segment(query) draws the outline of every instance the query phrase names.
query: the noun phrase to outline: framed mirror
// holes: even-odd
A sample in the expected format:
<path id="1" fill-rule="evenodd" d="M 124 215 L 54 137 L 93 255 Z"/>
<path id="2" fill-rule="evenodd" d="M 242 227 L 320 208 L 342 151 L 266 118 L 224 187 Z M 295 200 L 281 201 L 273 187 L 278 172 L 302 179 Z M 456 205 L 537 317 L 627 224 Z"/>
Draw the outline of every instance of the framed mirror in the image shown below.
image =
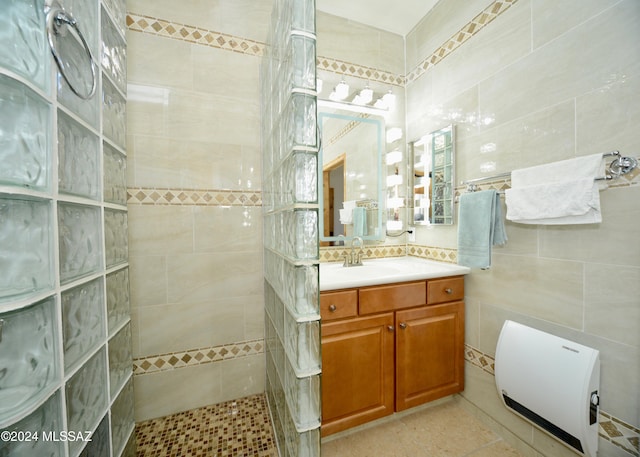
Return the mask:
<path id="1" fill-rule="evenodd" d="M 384 122 L 382 117 L 370 114 L 365 114 L 321 111 L 318 115 L 318 122 L 321 138 L 321 147 L 318 159 L 319 169 L 320 221 L 319 225 L 321 245 L 325 246 L 339 244 L 356 236 L 360 237 L 364 240 L 378 240 L 384 237 L 382 221 L 382 161 Z"/>
<path id="2" fill-rule="evenodd" d="M 454 126 L 450 125 L 444 128 L 432 132 L 409 144 L 410 169 L 412 170 L 410 188 L 412 194 L 413 224 L 422 225 L 450 225 L 454 223 L 455 173 L 455 141 Z"/>

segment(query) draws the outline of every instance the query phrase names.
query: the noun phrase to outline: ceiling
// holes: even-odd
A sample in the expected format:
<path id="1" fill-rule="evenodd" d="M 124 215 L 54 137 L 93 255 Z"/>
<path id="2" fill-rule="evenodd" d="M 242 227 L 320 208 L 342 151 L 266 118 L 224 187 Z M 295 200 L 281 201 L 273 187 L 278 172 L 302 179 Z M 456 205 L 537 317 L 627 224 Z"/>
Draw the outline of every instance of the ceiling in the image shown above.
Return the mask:
<path id="1" fill-rule="evenodd" d="M 421 19 L 431 10 L 438 0 L 398 0 L 394 1 L 384 0 L 316 0 L 316 9 L 334 15 L 339 16 L 374 27 L 401 35 L 406 36 Z"/>

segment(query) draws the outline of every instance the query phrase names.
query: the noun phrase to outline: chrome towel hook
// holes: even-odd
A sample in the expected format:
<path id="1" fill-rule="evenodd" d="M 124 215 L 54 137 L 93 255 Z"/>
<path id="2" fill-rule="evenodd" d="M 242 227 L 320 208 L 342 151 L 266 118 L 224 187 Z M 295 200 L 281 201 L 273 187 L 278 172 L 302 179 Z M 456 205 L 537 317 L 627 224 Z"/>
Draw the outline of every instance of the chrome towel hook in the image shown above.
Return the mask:
<path id="1" fill-rule="evenodd" d="M 47 13 L 47 32 L 49 45 L 55 61 L 62 76 L 67 83 L 74 94 L 85 100 L 92 98 L 96 92 L 97 84 L 97 71 L 95 61 L 90 51 L 89 46 L 79 28 L 76 20 L 61 6 L 57 5 L 51 7 Z M 62 27 L 68 27 L 74 31 L 75 35 L 82 45 L 89 60 L 92 81 L 91 86 L 88 92 L 83 92 L 74 85 L 67 73 L 68 64 L 66 68 L 56 46 L 55 36 L 65 36 L 67 31 Z"/>

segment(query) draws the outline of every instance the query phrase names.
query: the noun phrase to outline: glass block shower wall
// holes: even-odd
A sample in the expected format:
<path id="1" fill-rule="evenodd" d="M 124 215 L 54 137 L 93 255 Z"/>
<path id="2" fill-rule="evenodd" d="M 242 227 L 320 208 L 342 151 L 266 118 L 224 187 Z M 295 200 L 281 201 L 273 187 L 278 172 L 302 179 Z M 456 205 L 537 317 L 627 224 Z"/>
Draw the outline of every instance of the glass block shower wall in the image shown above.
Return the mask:
<path id="1" fill-rule="evenodd" d="M 315 0 L 275 0 L 268 44 L 261 71 L 262 102 L 264 257 L 266 370 L 266 391 L 280 455 L 295 457 L 320 456 L 320 346 L 318 292 L 318 223 L 317 162 L 318 142 L 316 116 L 316 59 Z"/>
<path id="2" fill-rule="evenodd" d="M 64 13 L 54 25 L 59 29 L 50 38 L 66 71 L 68 82 L 54 63 L 46 29 L 48 0 L 3 0 L 0 17 L 2 40 L 0 54 L 0 455 L 21 456 L 103 457 L 135 455 L 130 314 L 129 305 L 125 130 L 126 71 L 125 0 L 59 0 Z M 74 30 L 79 29 L 96 64 L 92 73 L 85 45 Z M 95 95 L 85 100 L 74 93 L 72 86 L 84 97 L 91 92 L 94 73 L 96 78 Z"/>

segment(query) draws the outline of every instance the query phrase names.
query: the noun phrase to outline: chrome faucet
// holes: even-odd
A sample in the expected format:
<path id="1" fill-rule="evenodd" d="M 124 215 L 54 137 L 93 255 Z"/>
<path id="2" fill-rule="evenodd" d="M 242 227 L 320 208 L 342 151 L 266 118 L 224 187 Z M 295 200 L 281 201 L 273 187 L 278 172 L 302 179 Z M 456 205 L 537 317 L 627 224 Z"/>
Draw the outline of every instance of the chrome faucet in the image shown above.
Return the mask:
<path id="1" fill-rule="evenodd" d="M 363 240 L 360 236 L 356 236 L 351 239 L 350 246 L 350 253 L 345 254 L 343 267 L 361 266 L 363 265 L 362 261 L 363 247 Z M 358 251 L 355 250 L 356 242 L 358 242 Z"/>

